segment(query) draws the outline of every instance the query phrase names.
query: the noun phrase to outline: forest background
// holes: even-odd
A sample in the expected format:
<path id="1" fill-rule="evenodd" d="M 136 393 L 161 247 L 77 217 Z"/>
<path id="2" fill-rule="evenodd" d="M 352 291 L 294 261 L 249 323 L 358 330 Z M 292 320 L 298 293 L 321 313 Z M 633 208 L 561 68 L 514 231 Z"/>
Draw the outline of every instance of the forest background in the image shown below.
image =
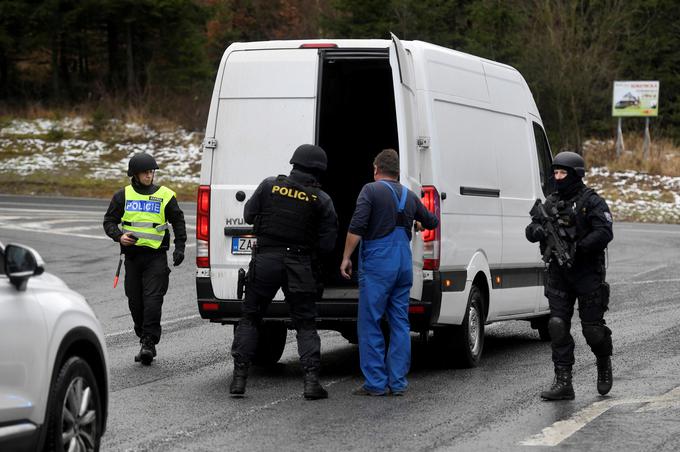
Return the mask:
<path id="1" fill-rule="evenodd" d="M 278 39 L 345 38 L 388 38 L 391 31 L 404 40 L 423 40 L 512 65 L 524 75 L 536 99 L 554 151 L 567 147 L 581 150 L 586 138 L 613 136 L 617 122 L 610 116 L 613 80 L 660 80 L 659 116 L 652 121 L 655 135 L 680 143 L 680 8 L 675 0 L 249 0 L 1 0 L 0 5 L 0 116 L 26 115 L 31 109 L 68 110 L 102 119 L 118 116 L 131 109 L 143 117 L 162 117 L 197 132 L 204 128 L 214 76 L 222 53 L 231 42 Z M 644 119 L 625 119 L 623 127 L 641 132 Z"/>

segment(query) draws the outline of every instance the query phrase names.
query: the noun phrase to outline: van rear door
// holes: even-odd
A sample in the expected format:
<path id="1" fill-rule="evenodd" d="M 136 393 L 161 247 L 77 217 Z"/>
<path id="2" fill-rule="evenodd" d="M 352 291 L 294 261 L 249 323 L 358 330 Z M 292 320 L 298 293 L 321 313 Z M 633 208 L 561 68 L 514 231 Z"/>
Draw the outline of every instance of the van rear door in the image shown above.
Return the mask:
<path id="1" fill-rule="evenodd" d="M 314 143 L 319 58 L 317 49 L 268 49 L 231 52 L 226 60 L 221 83 L 214 136 L 217 142 L 212 161 L 210 216 L 210 272 L 213 289 L 218 299 L 236 299 L 239 268 L 247 269 L 250 258 L 247 239 L 239 241 L 238 237 L 246 235 L 249 227 L 243 220 L 243 207 L 260 182 L 266 178 L 288 171 L 290 158 L 294 149 L 302 143 Z M 245 193 L 245 200 L 239 201 L 236 194 L 241 191 Z M 280 292 L 276 299 L 282 299 Z"/>
<path id="2" fill-rule="evenodd" d="M 417 125 L 415 84 L 412 58 L 398 38 L 392 33 L 392 44 L 390 48 L 390 63 L 392 70 L 399 144 L 401 183 L 417 194 L 421 192 L 420 169 L 420 157 L 418 153 L 416 137 Z M 413 235 L 412 245 L 413 267 L 413 283 L 410 295 L 412 299 L 420 300 L 422 295 L 423 271 L 423 243 L 420 233 Z"/>

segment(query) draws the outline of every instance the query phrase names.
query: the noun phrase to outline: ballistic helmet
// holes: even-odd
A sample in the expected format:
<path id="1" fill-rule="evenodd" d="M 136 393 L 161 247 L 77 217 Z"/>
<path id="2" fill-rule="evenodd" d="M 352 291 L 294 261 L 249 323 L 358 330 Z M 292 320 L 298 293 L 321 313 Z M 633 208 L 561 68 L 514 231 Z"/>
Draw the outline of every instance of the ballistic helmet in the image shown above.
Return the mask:
<path id="1" fill-rule="evenodd" d="M 155 170 L 159 168 L 154 158 L 150 155 L 146 153 L 142 152 L 134 155 L 129 161 L 127 175 L 131 177 L 139 173 L 150 170 Z"/>
<path id="2" fill-rule="evenodd" d="M 572 170 L 580 177 L 585 177 L 585 162 L 583 158 L 578 154 L 574 152 L 568 151 L 561 152 L 553 159 L 552 166 L 553 169 L 559 168 L 563 169 Z"/>
<path id="3" fill-rule="evenodd" d="M 327 167 L 327 157 L 325 152 L 321 147 L 309 144 L 302 144 L 294 152 L 290 162 L 292 164 L 301 166 L 310 169 L 325 171 Z"/>

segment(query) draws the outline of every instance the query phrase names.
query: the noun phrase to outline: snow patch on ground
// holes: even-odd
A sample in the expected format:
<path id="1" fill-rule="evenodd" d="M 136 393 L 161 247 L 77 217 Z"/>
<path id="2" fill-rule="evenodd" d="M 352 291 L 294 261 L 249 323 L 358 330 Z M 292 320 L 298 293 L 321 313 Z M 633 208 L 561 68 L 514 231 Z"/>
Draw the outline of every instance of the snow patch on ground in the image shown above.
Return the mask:
<path id="1" fill-rule="evenodd" d="M 0 129 L 0 173 L 13 173 L 26 176 L 36 173 L 78 169 L 88 172 L 83 177 L 98 179 L 118 179 L 126 173 L 129 158 L 137 152 L 152 153 L 161 168 L 158 172 L 159 178 L 186 183 L 198 183 L 198 169 L 201 157 L 201 146 L 202 134 L 184 131 L 181 127 L 171 131 L 157 131 L 147 126 L 133 123 L 121 124 L 115 120 L 107 122 L 107 128 L 114 130 L 106 135 L 114 139 L 105 140 L 77 138 L 85 132 L 92 131 L 93 126 L 81 118 L 66 118 L 58 120 L 39 119 L 35 120 L 12 120 Z M 60 136 L 65 134 L 74 135 L 74 139 Z"/>
<path id="2" fill-rule="evenodd" d="M 628 171 L 611 172 L 605 167 L 591 168 L 586 175 L 586 183 L 604 197 L 612 211 L 614 218 L 647 222 L 680 223 L 680 177 L 661 176 Z"/>

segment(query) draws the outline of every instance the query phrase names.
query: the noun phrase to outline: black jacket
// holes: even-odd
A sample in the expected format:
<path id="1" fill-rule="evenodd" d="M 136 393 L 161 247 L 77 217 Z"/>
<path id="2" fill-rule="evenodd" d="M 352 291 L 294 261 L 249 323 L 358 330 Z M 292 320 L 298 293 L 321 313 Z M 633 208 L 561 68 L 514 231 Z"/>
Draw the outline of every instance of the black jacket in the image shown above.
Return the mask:
<path id="1" fill-rule="evenodd" d="M 548 205 L 563 201 L 567 210 L 577 208 L 578 212 L 572 212 L 573 226 L 575 233 L 576 251 L 573 271 L 579 271 L 579 269 L 590 269 L 602 265 L 604 256 L 604 251 L 608 244 L 613 238 L 613 225 L 611 213 L 605 200 L 592 190 L 583 186 L 578 195 L 574 197 L 563 196 L 556 192 L 548 196 L 546 201 Z M 532 219 L 532 223 L 527 227 L 526 234 L 528 239 L 533 242 L 537 241 L 533 235 L 538 221 Z M 541 243 L 542 250 L 546 244 Z"/>
<path id="2" fill-rule="evenodd" d="M 336 213 L 331 199 L 328 194 L 317 188 L 318 203 L 318 231 L 316 239 L 317 246 L 317 250 L 322 253 L 329 253 L 335 248 L 338 226 Z M 276 177 L 269 177 L 262 182 L 257 188 L 250 199 L 246 203 L 244 209 L 244 220 L 249 224 L 253 224 L 257 221 L 257 216 L 263 213 L 263 207 L 266 203 L 265 197 L 271 196 L 271 190 L 277 179 Z M 293 182 L 303 186 L 319 187 L 316 177 L 299 169 L 294 168 L 288 177 Z M 263 244 L 267 238 L 258 237 L 258 244 Z M 272 246 L 277 244 L 270 243 Z M 282 242 L 281 245 L 287 245 Z"/>
<path id="3" fill-rule="evenodd" d="M 123 234 L 119 227 L 124 214 L 125 198 L 125 189 L 123 188 L 116 192 L 113 197 L 104 218 L 103 225 L 105 233 L 116 242 L 119 242 L 120 238 Z M 174 241 L 175 249 L 184 252 L 187 238 L 184 216 L 174 196 L 168 203 L 165 208 L 165 215 L 166 219 L 172 226 L 175 238 Z M 169 249 L 170 233 L 166 230 L 162 243 L 158 250 L 142 246 L 121 246 L 121 251 L 129 256 L 141 253 L 151 253 L 164 252 Z M 153 184 L 147 187 L 140 184 L 132 177 L 132 186 L 137 193 L 148 195 L 155 193 L 160 187 Z"/>

